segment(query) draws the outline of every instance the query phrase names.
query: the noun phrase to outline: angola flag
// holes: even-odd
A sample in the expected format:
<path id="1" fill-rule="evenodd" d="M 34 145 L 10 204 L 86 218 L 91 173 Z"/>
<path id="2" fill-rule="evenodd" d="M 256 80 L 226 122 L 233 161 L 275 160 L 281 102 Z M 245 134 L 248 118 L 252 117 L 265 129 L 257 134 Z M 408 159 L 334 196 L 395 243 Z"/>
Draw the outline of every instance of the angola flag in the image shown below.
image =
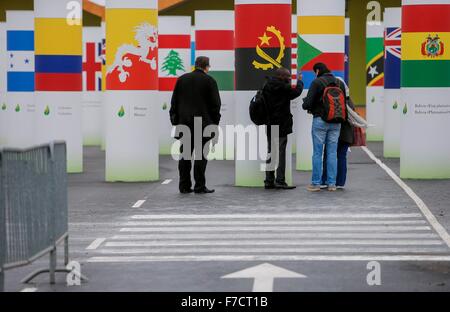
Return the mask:
<path id="1" fill-rule="evenodd" d="M 254 4 L 245 4 L 246 1 L 239 1 L 235 8 L 236 20 L 235 50 L 236 82 L 236 90 L 256 90 L 262 87 L 266 77 L 273 75 L 273 71 L 281 67 L 291 69 L 291 6 L 289 2 L 278 4 L 255 4 L 254 1 L 247 1 Z"/>
<path id="2" fill-rule="evenodd" d="M 403 6 L 403 19 L 402 26 L 403 30 L 402 41 L 402 87 L 450 87 L 450 4 L 412 4 Z"/>

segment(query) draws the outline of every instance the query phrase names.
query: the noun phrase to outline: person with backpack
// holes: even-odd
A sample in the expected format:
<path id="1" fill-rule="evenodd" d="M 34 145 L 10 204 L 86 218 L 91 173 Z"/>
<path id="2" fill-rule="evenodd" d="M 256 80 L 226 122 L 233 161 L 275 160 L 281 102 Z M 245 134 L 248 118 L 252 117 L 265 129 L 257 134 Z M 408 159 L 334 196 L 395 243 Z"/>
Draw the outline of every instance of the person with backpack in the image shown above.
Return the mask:
<path id="1" fill-rule="evenodd" d="M 336 186 L 338 190 L 343 190 L 345 186 L 347 178 L 347 155 L 350 147 L 354 142 L 354 126 L 350 123 L 348 113 L 347 115 L 347 120 L 341 124 L 341 128 L 340 133 L 337 150 L 337 165 Z M 325 147 L 324 153 L 322 183 L 321 188 L 325 190 L 328 186 L 326 185 L 327 181 L 327 168 L 326 164 L 327 160 L 327 151 Z M 347 85 L 343 82 L 346 89 L 346 93 L 347 97 L 346 101 L 347 105 L 347 109 L 349 107 L 353 110 L 355 110 L 355 107 L 349 95 L 349 89 Z"/>
<path id="2" fill-rule="evenodd" d="M 333 75 L 326 65 L 322 63 L 318 63 L 312 66 L 317 78 L 312 82 L 307 95 L 302 105 L 303 109 L 307 111 L 313 115 L 312 129 L 313 151 L 313 155 L 312 159 L 313 165 L 312 180 L 307 189 L 312 192 L 317 192 L 321 190 L 324 146 L 327 151 L 326 165 L 327 167 L 327 181 L 328 191 L 336 192 L 337 156 L 337 150 L 341 127 L 341 125 L 347 118 L 346 100 L 347 96 L 344 83 Z"/>
<path id="3" fill-rule="evenodd" d="M 300 96 L 303 91 L 303 83 L 300 75 L 295 88 L 292 88 L 291 81 L 291 74 L 289 70 L 285 68 L 280 68 L 275 71 L 274 76 L 268 79 L 262 90 L 262 96 L 266 111 L 265 123 L 267 127 L 266 131 L 268 143 L 268 156 L 267 164 L 271 164 L 273 156 L 278 160 L 278 165 L 276 169 L 276 178 L 275 171 L 271 170 L 273 168 L 268 168 L 266 172 L 265 189 L 294 189 L 295 187 L 288 185 L 285 180 L 286 158 L 286 150 L 288 139 L 288 135 L 293 132 L 293 117 L 291 113 L 291 101 Z M 278 126 L 279 132 L 277 137 L 272 138 L 271 126 Z"/>

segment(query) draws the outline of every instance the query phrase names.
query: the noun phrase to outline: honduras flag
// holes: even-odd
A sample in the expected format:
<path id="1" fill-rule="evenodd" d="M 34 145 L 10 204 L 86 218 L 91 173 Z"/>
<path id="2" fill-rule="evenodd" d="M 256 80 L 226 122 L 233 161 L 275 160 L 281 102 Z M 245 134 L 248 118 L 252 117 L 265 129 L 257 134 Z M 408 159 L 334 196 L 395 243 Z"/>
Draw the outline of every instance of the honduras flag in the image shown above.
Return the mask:
<path id="1" fill-rule="evenodd" d="M 34 85 L 34 74 L 35 70 L 34 61 L 34 31 L 22 30 L 12 30 L 7 32 L 7 92 L 32 92 L 35 90 Z"/>

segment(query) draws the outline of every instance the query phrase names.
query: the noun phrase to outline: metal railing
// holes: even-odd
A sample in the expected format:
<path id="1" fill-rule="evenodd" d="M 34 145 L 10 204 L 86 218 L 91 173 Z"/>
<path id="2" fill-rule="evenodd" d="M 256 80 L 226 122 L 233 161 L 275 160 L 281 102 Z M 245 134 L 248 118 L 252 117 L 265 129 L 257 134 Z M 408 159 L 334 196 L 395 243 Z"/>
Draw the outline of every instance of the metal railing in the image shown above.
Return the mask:
<path id="1" fill-rule="evenodd" d="M 68 262 L 68 207 L 66 161 L 66 142 L 54 142 L 49 144 L 37 146 L 26 149 L 12 149 L 8 148 L 0 149 L 0 291 L 4 291 L 4 276 L 5 270 L 29 264 L 47 254 L 50 255 L 49 269 L 37 270 L 21 282 L 27 283 L 40 274 L 46 272 L 50 272 L 50 283 L 55 284 L 55 272 L 68 272 L 65 268 L 57 270 L 57 245 L 64 241 L 64 254 L 65 266 Z"/>

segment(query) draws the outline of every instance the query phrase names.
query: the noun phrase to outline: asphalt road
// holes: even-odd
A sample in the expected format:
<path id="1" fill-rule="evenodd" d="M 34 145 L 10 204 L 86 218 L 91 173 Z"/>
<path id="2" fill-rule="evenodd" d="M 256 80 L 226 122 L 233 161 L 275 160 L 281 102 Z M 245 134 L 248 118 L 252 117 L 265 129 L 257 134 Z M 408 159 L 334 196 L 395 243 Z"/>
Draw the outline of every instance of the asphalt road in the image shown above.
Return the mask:
<path id="1" fill-rule="evenodd" d="M 56 285 L 48 285 L 48 276 L 42 275 L 29 285 L 19 284 L 20 279 L 35 269 L 46 265 L 48 260 L 44 258 L 29 266 L 5 272 L 7 291 L 159 291 L 251 291 L 260 287 L 275 291 L 450 291 L 450 248 L 447 234 L 450 230 L 450 181 L 404 181 L 427 206 L 421 207 L 378 165 L 360 148 L 351 149 L 347 190 L 334 193 L 323 192 L 312 194 L 305 191 L 310 179 L 310 172 L 294 172 L 294 181 L 298 188 L 292 191 L 271 191 L 234 187 L 234 162 L 218 161 L 210 163 L 207 174 L 209 187 L 217 189 L 213 195 L 178 195 L 177 190 L 177 174 L 175 162 L 169 157 L 161 157 L 161 181 L 154 183 L 104 183 L 104 154 L 96 148 L 85 148 L 85 173 L 69 177 L 70 241 L 71 259 L 80 262 L 83 275 L 89 276 L 89 281 L 79 286 L 67 287 L 65 274 L 58 274 Z M 381 159 L 381 143 L 369 144 L 369 149 L 398 175 L 399 161 Z M 265 277 L 264 283 L 255 283 L 251 276 Z M 380 285 L 368 285 L 368 278 Z M 241 270 L 257 267 L 250 272 Z M 221 278 L 235 272 L 230 278 Z"/>

